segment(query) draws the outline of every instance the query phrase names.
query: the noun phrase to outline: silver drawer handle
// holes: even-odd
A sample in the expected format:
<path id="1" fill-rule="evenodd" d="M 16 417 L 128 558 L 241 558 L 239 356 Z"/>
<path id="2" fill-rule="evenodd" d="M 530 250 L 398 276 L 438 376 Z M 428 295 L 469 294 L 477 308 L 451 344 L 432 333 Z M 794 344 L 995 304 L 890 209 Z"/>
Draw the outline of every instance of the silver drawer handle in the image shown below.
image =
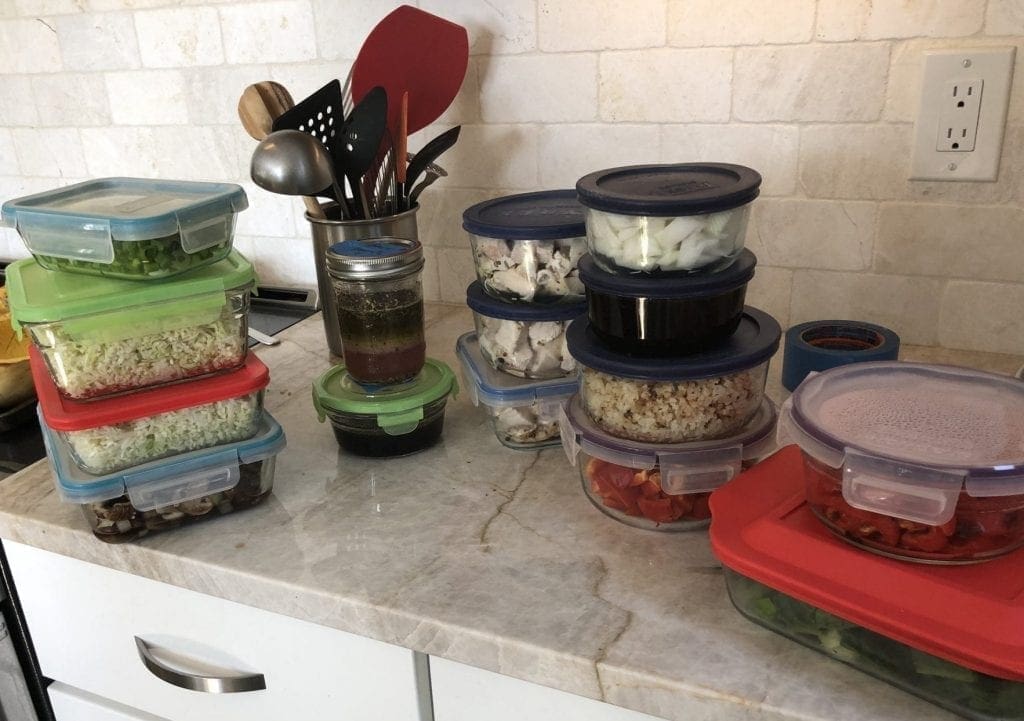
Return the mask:
<path id="1" fill-rule="evenodd" d="M 265 677 L 260 673 L 239 675 L 213 676 L 186 673 L 172 668 L 158 660 L 153 654 L 150 645 L 136 635 L 135 640 L 139 655 L 143 663 L 152 674 L 166 682 L 184 689 L 208 693 L 231 693 L 253 691 L 266 689 Z"/>

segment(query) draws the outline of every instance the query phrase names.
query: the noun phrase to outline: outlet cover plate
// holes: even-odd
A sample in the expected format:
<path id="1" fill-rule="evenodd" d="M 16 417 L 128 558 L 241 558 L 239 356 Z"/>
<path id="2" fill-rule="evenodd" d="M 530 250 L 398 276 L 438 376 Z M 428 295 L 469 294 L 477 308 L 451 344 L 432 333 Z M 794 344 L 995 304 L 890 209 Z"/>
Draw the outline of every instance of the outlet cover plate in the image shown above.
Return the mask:
<path id="1" fill-rule="evenodd" d="M 996 181 L 998 173 L 1015 57 L 1015 47 L 932 51 L 924 53 L 921 97 L 916 121 L 910 180 L 975 181 Z M 948 116 L 949 89 L 952 83 L 975 83 L 980 80 L 984 84 L 977 124 L 977 134 L 974 149 L 969 151 L 938 150 L 940 125 Z"/>

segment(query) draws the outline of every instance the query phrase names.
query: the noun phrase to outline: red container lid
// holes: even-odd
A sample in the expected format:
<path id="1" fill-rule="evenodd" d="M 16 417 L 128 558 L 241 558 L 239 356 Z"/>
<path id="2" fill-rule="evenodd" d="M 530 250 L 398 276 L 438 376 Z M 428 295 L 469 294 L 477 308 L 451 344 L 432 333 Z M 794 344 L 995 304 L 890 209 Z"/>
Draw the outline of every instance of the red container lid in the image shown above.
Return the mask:
<path id="1" fill-rule="evenodd" d="M 990 676 L 1016 681 L 1024 680 L 1024 550 L 985 563 L 960 566 L 930 566 L 903 562 L 868 553 L 835 537 L 805 504 L 803 457 L 798 446 L 790 446 L 737 477 L 712 494 L 710 539 L 714 552 L 726 567 L 794 598 L 911 647 Z"/>
<path id="2" fill-rule="evenodd" d="M 116 424 L 164 413 L 239 397 L 264 389 L 269 383 L 269 372 L 265 364 L 250 352 L 244 365 L 236 371 L 131 393 L 106 399 L 83 402 L 62 398 L 49 374 L 44 359 L 33 345 L 29 350 L 30 364 L 40 407 L 46 424 L 52 429 L 59 431 L 78 431 Z"/>

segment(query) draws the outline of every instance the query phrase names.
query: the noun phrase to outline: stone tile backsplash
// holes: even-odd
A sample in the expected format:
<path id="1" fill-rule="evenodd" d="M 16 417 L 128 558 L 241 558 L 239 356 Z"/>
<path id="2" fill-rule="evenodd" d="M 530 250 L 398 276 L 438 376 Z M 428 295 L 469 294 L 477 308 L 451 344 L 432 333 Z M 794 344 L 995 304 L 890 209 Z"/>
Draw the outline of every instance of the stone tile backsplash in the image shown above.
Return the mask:
<path id="1" fill-rule="evenodd" d="M 633 163 L 701 161 L 737 162 L 757 168 L 765 178 L 747 236 L 760 264 L 747 297 L 786 324 L 839 315 L 891 325 L 909 343 L 1024 354 L 1024 173 L 1024 2 L 1020 0 L 783 0 L 767 5 L 749 0 L 505 0 L 489 3 L 454 0 L 415 0 L 411 3 L 465 25 L 470 32 L 470 67 L 459 98 L 437 123 L 410 138 L 411 150 L 456 123 L 464 126 L 460 141 L 441 161 L 450 174 L 425 192 L 418 225 L 426 247 L 425 292 L 429 299 L 459 303 L 474 273 L 460 212 L 471 203 L 509 193 L 567 186 L 591 170 Z M 267 282 L 315 285 L 311 247 L 300 201 L 259 190 L 247 177 L 253 143 L 237 122 L 236 103 L 244 86 L 262 79 L 277 79 L 299 100 L 334 77 L 343 80 L 366 34 L 399 0 L 0 0 L 0 200 L 90 178 L 117 175 L 237 182 L 245 187 L 251 206 L 238 220 L 237 241 Z M 907 180 L 923 53 L 934 49 L 1012 45 L 1019 48 L 998 183 L 917 183 Z M 26 255 L 16 232 L 0 227 L 0 257 Z"/>

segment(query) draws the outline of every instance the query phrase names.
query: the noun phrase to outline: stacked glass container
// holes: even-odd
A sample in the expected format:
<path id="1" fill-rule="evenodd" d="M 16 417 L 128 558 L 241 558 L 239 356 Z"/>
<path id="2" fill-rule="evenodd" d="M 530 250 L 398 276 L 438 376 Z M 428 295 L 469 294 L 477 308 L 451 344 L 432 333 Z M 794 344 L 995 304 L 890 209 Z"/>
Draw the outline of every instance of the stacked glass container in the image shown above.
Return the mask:
<path id="1" fill-rule="evenodd" d="M 473 403 L 486 409 L 496 436 L 503 445 L 515 449 L 534 449 L 559 444 L 559 407 L 578 390 L 577 366 L 568 352 L 566 338 L 568 326 L 585 311 L 584 290 L 579 278 L 579 262 L 586 250 L 584 209 L 578 202 L 575 191 L 566 189 L 504 196 L 468 207 L 463 214 L 463 226 L 470 238 L 477 280 L 467 288 L 467 305 L 473 310 L 475 330 L 458 338 L 456 350 Z"/>
<path id="2" fill-rule="evenodd" d="M 743 244 L 751 205 L 759 192 L 760 174 L 743 166 L 723 164 L 640 165 L 599 171 L 579 179 L 576 189 L 585 211 L 587 254 L 579 261 L 579 277 L 585 288 L 588 312 L 570 326 L 567 335 L 568 350 L 580 368 L 580 391 L 562 412 L 563 445 L 571 462 L 579 467 L 583 489 L 596 508 L 629 525 L 660 530 L 687 530 L 708 525 L 710 493 L 774 449 L 775 408 L 764 392 L 768 365 L 779 344 L 782 329 L 770 315 L 744 304 L 747 285 L 753 276 L 757 258 Z"/>
<path id="3" fill-rule="evenodd" d="M 106 541 L 121 541 L 254 506 L 271 493 L 275 458 L 286 442 L 280 426 L 263 410 L 263 393 L 269 382 L 268 370 L 247 348 L 249 298 L 256 281 L 253 265 L 232 248 L 235 216 L 248 205 L 244 191 L 238 185 L 118 178 L 90 181 L 10 201 L 2 206 L 3 223 L 16 228 L 35 258 L 17 261 L 6 269 L 13 330 L 31 338 L 30 363 L 39 401 L 40 422 L 59 494 L 81 506 L 96 536 Z"/>

